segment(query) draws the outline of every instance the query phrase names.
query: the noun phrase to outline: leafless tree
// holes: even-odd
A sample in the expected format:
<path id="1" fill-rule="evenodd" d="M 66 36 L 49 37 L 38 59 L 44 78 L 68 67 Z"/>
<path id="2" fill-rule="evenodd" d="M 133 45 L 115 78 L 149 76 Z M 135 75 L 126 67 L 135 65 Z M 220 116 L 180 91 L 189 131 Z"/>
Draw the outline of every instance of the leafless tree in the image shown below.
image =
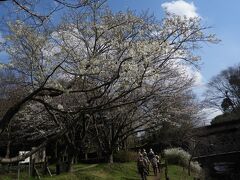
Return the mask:
<path id="1" fill-rule="evenodd" d="M 231 112 L 235 113 L 239 110 L 240 104 L 240 81 L 239 77 L 240 73 L 240 67 L 239 65 L 234 67 L 230 67 L 225 70 L 224 70 L 216 76 L 212 78 L 208 84 L 208 88 L 206 92 L 206 97 L 205 102 L 211 107 L 217 108 L 222 111 L 226 113 L 231 113 Z"/>

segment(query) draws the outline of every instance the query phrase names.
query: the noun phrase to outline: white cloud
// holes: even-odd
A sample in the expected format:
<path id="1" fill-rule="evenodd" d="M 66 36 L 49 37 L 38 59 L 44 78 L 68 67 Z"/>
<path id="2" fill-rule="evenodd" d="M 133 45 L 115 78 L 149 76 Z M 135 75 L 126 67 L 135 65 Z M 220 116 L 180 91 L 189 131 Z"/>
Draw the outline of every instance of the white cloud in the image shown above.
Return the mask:
<path id="1" fill-rule="evenodd" d="M 176 68 L 180 73 L 185 75 L 186 77 L 193 78 L 194 80 L 194 84 L 192 84 L 196 87 L 200 87 L 204 86 L 204 82 L 203 77 L 200 71 L 199 71 L 195 68 L 191 66 L 188 64 L 181 63 L 180 59 L 179 61 L 175 61 L 173 65 L 172 63 L 172 67 Z"/>
<path id="2" fill-rule="evenodd" d="M 180 16 L 186 16 L 188 18 L 200 17 L 196 11 L 197 11 L 197 9 L 194 4 L 193 2 L 189 3 L 183 0 L 178 0 L 176 1 L 166 2 L 161 5 L 168 13 L 173 14 Z"/>
<path id="3" fill-rule="evenodd" d="M 195 78 L 195 85 L 198 86 L 202 86 L 200 87 L 204 86 L 204 83 L 203 76 L 200 71 L 196 70 L 194 71 L 193 69 L 192 72 Z"/>
<path id="4" fill-rule="evenodd" d="M 194 86 L 199 87 L 203 86 L 204 85 L 203 78 L 203 77 L 200 71 L 199 71 L 195 68 L 193 68 L 190 66 L 185 65 L 185 69 L 184 69 L 186 74 L 190 77 L 193 77 L 194 79 Z"/>
<path id="5" fill-rule="evenodd" d="M 210 108 L 205 108 L 202 110 L 202 114 L 205 118 L 202 125 L 209 125 L 213 119 L 217 116 L 222 114 L 222 111 L 218 110 L 220 109 Z"/>

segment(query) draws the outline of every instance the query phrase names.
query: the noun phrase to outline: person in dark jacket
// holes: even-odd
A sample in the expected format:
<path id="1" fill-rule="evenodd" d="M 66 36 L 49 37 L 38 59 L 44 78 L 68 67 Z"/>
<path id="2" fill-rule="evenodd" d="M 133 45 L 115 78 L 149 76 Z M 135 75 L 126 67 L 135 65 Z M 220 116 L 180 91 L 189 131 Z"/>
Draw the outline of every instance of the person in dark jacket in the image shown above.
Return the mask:
<path id="1" fill-rule="evenodd" d="M 142 154 L 140 154 L 137 160 L 137 165 L 138 171 L 141 176 L 141 180 L 147 180 L 146 176 L 147 174 L 147 163 L 145 159 Z"/>
<path id="2" fill-rule="evenodd" d="M 155 156 L 155 154 L 151 148 L 148 154 L 149 160 L 151 161 Z"/>
<path id="3" fill-rule="evenodd" d="M 146 168 L 147 172 L 147 175 L 149 175 L 150 170 L 149 165 L 150 167 L 150 162 L 146 151 L 147 150 L 143 149 L 143 154 L 142 152 L 143 157 L 145 160 L 147 164 Z"/>

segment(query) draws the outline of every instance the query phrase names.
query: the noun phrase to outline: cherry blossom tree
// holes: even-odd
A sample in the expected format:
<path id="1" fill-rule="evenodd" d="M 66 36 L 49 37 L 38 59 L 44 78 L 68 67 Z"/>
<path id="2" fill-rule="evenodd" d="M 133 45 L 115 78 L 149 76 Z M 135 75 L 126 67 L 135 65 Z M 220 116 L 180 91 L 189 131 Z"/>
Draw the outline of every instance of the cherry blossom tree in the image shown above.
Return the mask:
<path id="1" fill-rule="evenodd" d="M 87 120 L 83 127 L 97 114 L 109 114 L 106 118 L 115 123 L 119 120 L 124 121 L 125 117 L 120 111 L 127 112 L 126 107 L 133 107 L 132 115 L 128 122 L 136 122 L 139 114 L 135 115 L 134 111 L 142 112 L 137 108 L 139 104 L 146 103 L 158 95 L 174 97 L 176 93 L 190 87 L 193 78 L 187 76 L 179 67 L 197 65 L 199 57 L 193 54 L 194 48 L 199 48 L 200 42 L 217 42 L 215 36 L 204 32 L 208 27 L 202 27 L 199 19 L 195 18 L 189 19 L 167 14 L 163 20 L 159 21 L 153 17 L 146 14 L 138 15 L 130 11 L 115 13 L 105 7 L 99 0 L 83 7 L 85 11 L 73 11 L 65 15 L 59 26 L 48 28 L 35 28 L 26 21 L 20 20 L 8 23 L 10 33 L 5 36 L 5 42 L 1 43 L 1 48 L 9 54 L 9 63 L 0 65 L 2 68 L 9 69 L 18 77 L 24 77 L 18 83 L 27 90 L 23 97 L 6 110 L 0 120 L 0 131 L 4 132 L 14 117 L 23 112 L 25 108 L 32 104 L 41 105 L 52 118 L 58 130 L 52 135 L 46 136 L 47 138 L 39 147 L 43 147 L 50 141 L 63 136 L 71 142 L 74 138 L 69 135 L 74 126 Z M 0 162 L 11 162 L 21 160 L 37 151 L 36 149 L 26 155 L 8 159 L 0 158 Z M 131 133 L 138 129 L 137 123 L 132 123 Z M 117 116 L 120 112 L 121 116 Z M 89 116 L 92 118 L 84 118 Z"/>

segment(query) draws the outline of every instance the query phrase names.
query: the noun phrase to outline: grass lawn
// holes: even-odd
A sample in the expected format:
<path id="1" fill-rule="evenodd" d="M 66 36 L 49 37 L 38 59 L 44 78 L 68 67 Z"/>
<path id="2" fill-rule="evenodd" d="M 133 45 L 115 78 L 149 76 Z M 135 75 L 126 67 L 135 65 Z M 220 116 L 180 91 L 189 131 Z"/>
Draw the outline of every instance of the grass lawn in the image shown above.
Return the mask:
<path id="1" fill-rule="evenodd" d="M 137 173 L 136 164 L 135 162 L 131 162 L 129 163 L 125 163 L 103 164 L 78 164 L 73 166 L 73 169 L 71 173 L 64 173 L 58 176 L 54 175 L 52 177 L 48 176 L 44 177 L 40 176 L 42 180 L 139 180 L 140 178 L 138 174 Z M 186 169 L 184 172 L 182 167 L 173 165 L 168 166 L 168 172 L 170 179 L 171 180 L 193 180 L 193 177 L 188 177 Z M 17 175 L 15 174 L 10 174 L 12 173 L 4 175 L 0 175 L 0 180 L 12 180 L 17 179 Z M 27 173 L 21 173 L 20 180 L 25 180 L 29 179 L 27 175 Z M 160 178 L 158 177 L 154 177 L 152 171 L 149 177 L 148 175 L 148 180 L 156 180 Z M 164 170 L 162 170 L 161 179 L 165 179 L 164 172 Z"/>
<path id="2" fill-rule="evenodd" d="M 169 165 L 168 170 L 168 175 L 170 178 L 170 180 L 193 180 L 193 176 L 188 176 L 187 169 L 185 168 L 184 170 L 183 167 L 178 166 L 174 165 Z M 164 179 L 165 178 L 164 173 L 161 174 L 161 179 Z"/>

